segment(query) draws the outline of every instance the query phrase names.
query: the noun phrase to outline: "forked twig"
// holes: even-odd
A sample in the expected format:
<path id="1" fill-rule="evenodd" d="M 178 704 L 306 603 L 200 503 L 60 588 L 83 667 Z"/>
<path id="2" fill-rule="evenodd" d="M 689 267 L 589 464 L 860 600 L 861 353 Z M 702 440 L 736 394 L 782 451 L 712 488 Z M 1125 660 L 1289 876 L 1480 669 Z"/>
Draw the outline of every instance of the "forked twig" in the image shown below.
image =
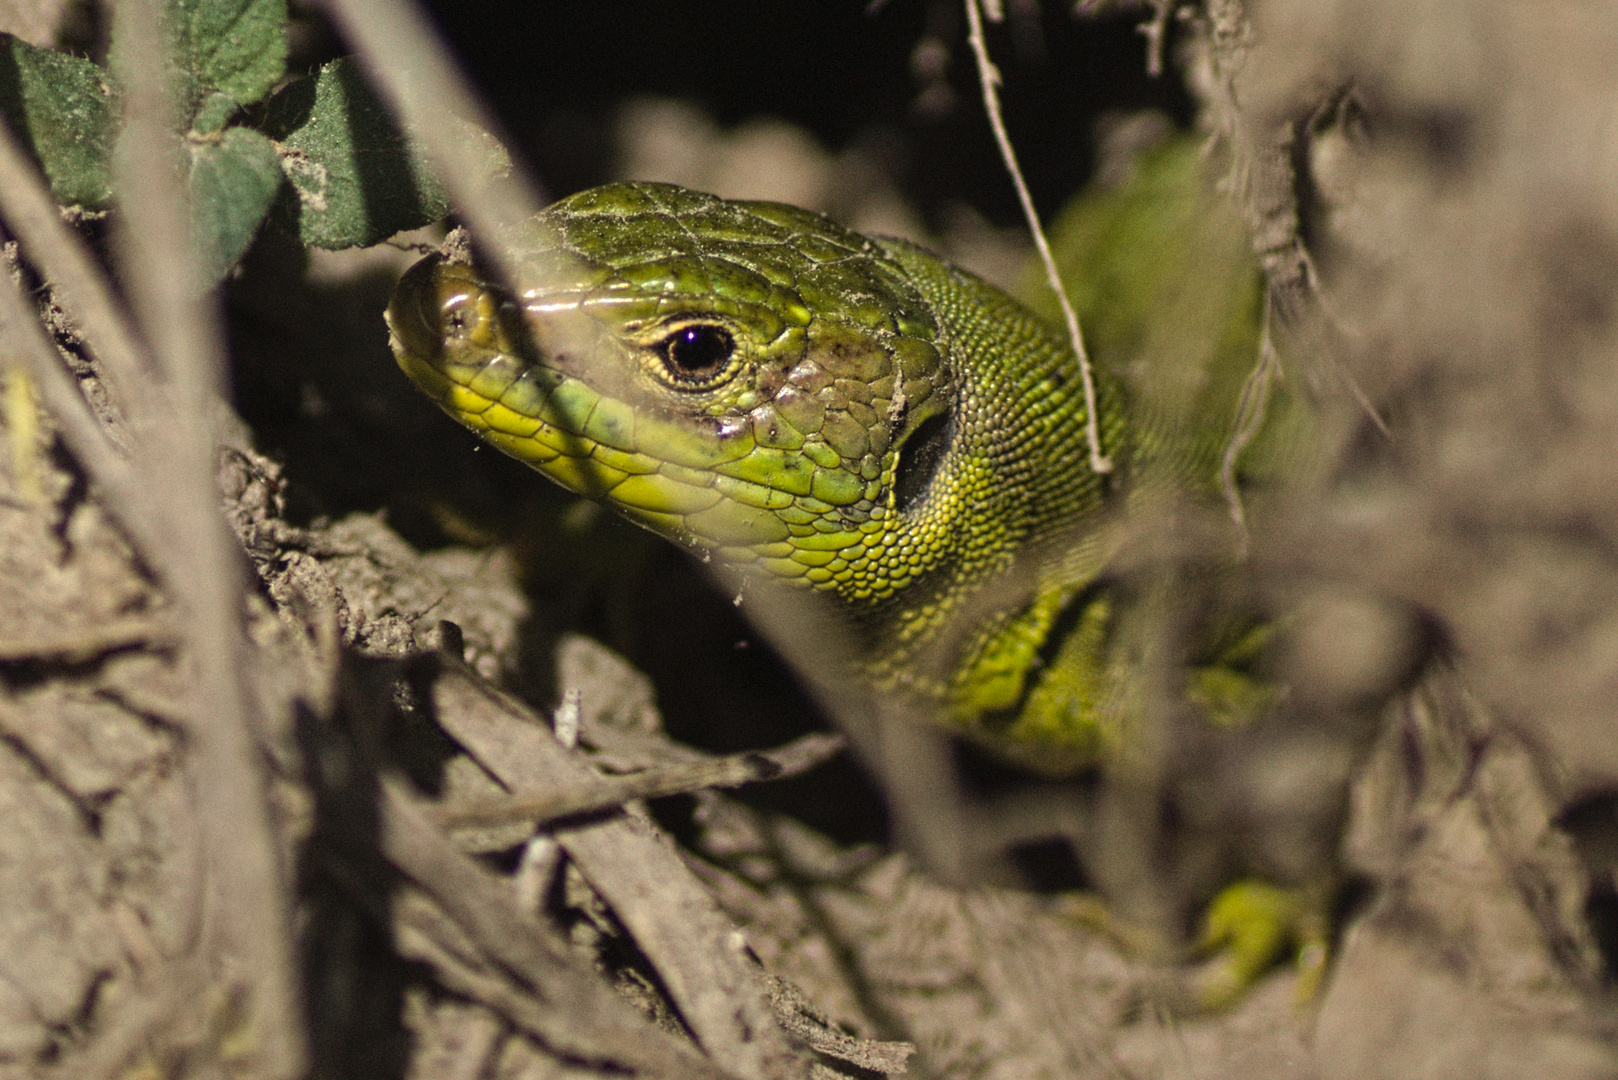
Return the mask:
<path id="1" fill-rule="evenodd" d="M 1243 503 L 1236 479 L 1236 468 L 1240 455 L 1261 429 L 1265 420 L 1273 382 L 1281 370 L 1279 358 L 1274 346 L 1270 326 L 1270 294 L 1266 291 L 1258 360 L 1245 381 L 1238 402 L 1235 426 L 1223 452 L 1220 473 L 1221 489 L 1231 518 L 1238 532 L 1238 558 L 1246 558 L 1250 540 Z"/>
<path id="2" fill-rule="evenodd" d="M 794 1069 L 799 1057 L 773 1019 L 756 964 L 744 955 L 741 936 L 676 850 L 636 815 L 620 815 L 559 832 L 557 839 L 567 855 L 614 912 L 657 971 L 693 1033 L 719 1067 L 738 1073 L 769 1075 Z M 433 684 L 431 699 L 440 725 L 475 760 L 510 791 L 531 791 L 571 787 L 602 780 L 580 752 L 563 748 L 532 709 L 487 685 L 460 664 L 446 662 Z"/>
<path id="3" fill-rule="evenodd" d="M 1176 0 L 1147 0 L 1153 9 L 1153 16 L 1137 26 L 1137 31 L 1147 38 L 1147 61 L 1146 66 L 1148 77 L 1157 78 L 1161 76 L 1163 69 L 1163 56 L 1169 18 L 1176 5 Z"/>
<path id="4" fill-rule="evenodd" d="M 532 995 L 494 995 L 487 1000 L 503 1011 L 522 1010 L 511 1017 L 554 1047 L 575 1057 L 616 1062 L 655 1076 L 725 1080 L 735 1075 L 646 1022 L 591 973 L 577 968 L 513 903 L 508 884 L 458 851 L 429 821 L 402 781 L 387 779 L 382 783 L 383 846 L 387 859 L 415 881 L 485 955 L 520 981 Z M 417 918 L 408 921 L 431 936 L 431 924 Z M 463 985 L 456 988 L 476 995 L 477 988 Z M 497 989 L 497 980 L 483 989 Z"/>

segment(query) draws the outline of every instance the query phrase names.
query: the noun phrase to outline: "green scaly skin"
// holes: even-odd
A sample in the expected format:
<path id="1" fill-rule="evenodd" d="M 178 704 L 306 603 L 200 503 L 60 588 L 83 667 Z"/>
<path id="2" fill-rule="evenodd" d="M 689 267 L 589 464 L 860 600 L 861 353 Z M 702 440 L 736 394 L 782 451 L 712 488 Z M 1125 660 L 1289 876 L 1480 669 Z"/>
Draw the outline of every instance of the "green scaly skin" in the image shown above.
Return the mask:
<path id="1" fill-rule="evenodd" d="M 998 716 L 1022 701 L 1030 668 L 1056 615 L 1106 564 L 1098 522 L 1117 483 L 1088 469 L 1084 440 L 1084 396 L 1070 347 L 1008 296 L 898 240 L 870 241 L 818 216 L 788 206 L 728 202 L 668 186 L 621 184 L 585 192 L 548 209 L 534 225 L 530 283 L 520 298 L 506 299 L 464 265 L 430 258 L 403 280 L 388 311 L 395 350 L 404 371 L 453 415 L 485 438 L 574 491 L 599 499 L 670 539 L 836 596 L 861 635 L 870 678 L 936 700 L 951 724 L 1049 770 L 1073 771 L 1103 751 L 1101 710 L 1084 698 L 1053 716 L 1049 707 Z M 718 370 L 698 376 L 673 369 L 659 348 L 692 325 L 722 327 L 735 345 Z M 1007 611 L 1006 597 L 964 631 L 955 615 L 990 584 L 1016 573 L 1023 611 Z M 1116 457 L 1128 457 L 1124 410 L 1112 380 L 1100 379 L 1103 445 Z M 908 448 L 907 470 L 931 470 L 931 483 L 917 494 L 894 483 L 908 445 L 919 434 L 933 445 Z"/>
<path id="2" fill-rule="evenodd" d="M 610 184 L 555 203 L 532 222 L 522 293 L 508 297 L 467 265 L 432 255 L 406 273 L 387 310 L 394 351 L 404 372 L 453 416 L 503 451 L 671 540 L 834 598 L 845 613 L 872 684 L 909 695 L 943 723 L 1042 773 L 1074 773 L 1117 748 L 1129 700 L 1129 675 L 1108 648 L 1119 596 L 1107 580 L 1115 516 L 1132 492 L 1166 480 L 1208 488 L 1216 458 L 1204 433 L 1177 439 L 1171 416 L 1149 403 L 1131 411 L 1122 381 L 1105 368 L 1096 371 L 1100 440 L 1117 469 L 1102 476 L 1088 466 L 1085 399 L 1075 355 L 1060 332 L 997 289 L 903 241 L 863 238 L 810 211 L 769 203 L 732 202 L 661 184 Z M 1210 713 L 1248 710 L 1265 695 L 1221 656 L 1253 651 L 1250 625 L 1213 650 L 1201 687 Z M 1274 953 L 1245 963 L 1257 973 Z"/>

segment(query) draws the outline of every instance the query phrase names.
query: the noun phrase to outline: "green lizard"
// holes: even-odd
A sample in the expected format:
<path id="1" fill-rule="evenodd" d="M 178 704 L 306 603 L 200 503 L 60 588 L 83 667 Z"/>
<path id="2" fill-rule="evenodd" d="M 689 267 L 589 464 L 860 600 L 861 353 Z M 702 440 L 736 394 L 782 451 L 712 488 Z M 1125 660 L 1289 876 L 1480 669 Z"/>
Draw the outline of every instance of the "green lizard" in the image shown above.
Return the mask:
<path id="1" fill-rule="evenodd" d="M 854 639 L 864 677 L 1014 762 L 1047 775 L 1069 775 L 1115 753 L 1125 739 L 1136 695 L 1113 631 L 1129 595 L 1111 577 L 1126 509 L 1157 491 L 1213 494 L 1241 383 L 1255 358 L 1261 285 L 1243 250 L 1218 312 L 1177 311 L 1200 325 L 1192 335 L 1153 341 L 1147 307 L 1176 304 L 1148 280 L 1175 239 L 1147 228 L 1142 251 L 1123 243 L 1108 275 L 1092 278 L 1085 310 L 1113 307 L 1123 315 L 1103 324 L 1096 374 L 1100 440 L 1117 467 L 1106 475 L 1089 468 L 1084 397 L 1075 353 L 1057 329 L 999 290 L 904 241 L 859 236 L 814 213 L 778 204 L 733 202 L 661 184 L 612 184 L 559 201 L 532 223 L 522 292 L 508 296 L 467 264 L 432 255 L 407 272 L 387 309 L 393 347 L 402 370 L 447 411 L 493 445 L 669 539 L 834 599 Z M 1203 991 L 1204 1004 L 1224 1004 L 1275 958 L 1299 920 L 1290 893 L 1249 880 L 1228 889 L 1212 904 L 1207 941 L 1225 948 L 1224 972 Z M 1237 619 L 1209 628 L 1192 658 L 1185 693 L 1214 723 L 1239 723 L 1269 705 L 1272 689 L 1251 670 L 1268 630 L 1262 621 Z M 1180 188 L 1200 167 L 1194 150 L 1175 144 L 1141 164 L 1146 180 Z M 1128 365 L 1143 353 L 1179 351 L 1155 391 L 1139 391 Z M 1071 229 L 1117 228 L 1129 215 L 1090 213 Z M 1180 199 L 1181 216 L 1205 212 Z M 1262 446 L 1249 471 L 1265 471 Z"/>

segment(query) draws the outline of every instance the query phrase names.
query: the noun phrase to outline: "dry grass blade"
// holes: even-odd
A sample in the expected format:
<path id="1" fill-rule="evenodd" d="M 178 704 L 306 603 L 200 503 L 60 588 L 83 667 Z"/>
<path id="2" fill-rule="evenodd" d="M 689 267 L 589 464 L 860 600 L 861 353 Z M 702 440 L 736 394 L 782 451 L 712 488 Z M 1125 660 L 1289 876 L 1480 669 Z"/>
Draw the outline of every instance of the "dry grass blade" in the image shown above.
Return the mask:
<path id="1" fill-rule="evenodd" d="M 383 843 L 386 856 L 430 895 L 481 950 L 516 977 L 537 997 L 536 1008 L 514 1009 L 507 997 L 501 1011 L 517 1011 L 523 1025 L 560 1052 L 586 1060 L 617 1063 L 658 1076 L 720 1079 L 730 1075 L 643 1020 L 592 975 L 573 968 L 544 938 L 537 925 L 517 911 L 507 884 L 460 853 L 413 802 L 401 782 L 389 781 L 383 787 Z"/>
<path id="2" fill-rule="evenodd" d="M 669 765 L 620 776 L 599 776 L 575 787 L 436 807 L 434 815 L 444 828 L 482 827 L 526 822 L 536 824 L 611 809 L 629 801 L 687 794 L 710 788 L 731 788 L 754 782 L 782 778 L 800 773 L 825 760 L 844 747 L 842 738 L 813 733 L 778 749 L 737 754 L 698 763 Z"/>
<path id="3" fill-rule="evenodd" d="M 252 989 L 256 1036 L 255 1071 L 263 1077 L 290 1077 L 302 1072 L 305 1055 L 285 889 L 270 828 L 250 697 L 243 683 L 243 569 L 240 551 L 223 518 L 214 477 L 214 446 L 208 420 L 215 414 L 223 364 L 214 310 L 198 286 L 189 235 L 186 195 L 173 168 L 174 144 L 161 5 L 150 0 L 128 0 L 113 9 L 114 35 L 123 45 L 114 53 L 115 73 L 123 87 L 124 123 L 114 151 L 115 186 L 120 196 L 118 259 L 143 333 L 169 383 L 163 415 L 130 415 L 131 428 L 144 436 L 135 451 L 143 489 L 156 502 L 159 534 L 142 551 L 187 613 L 188 657 L 197 669 L 193 689 L 201 722 L 190 728 L 188 762 L 214 890 L 220 898 L 217 948 Z"/>
<path id="4" fill-rule="evenodd" d="M 724 1068 L 751 1076 L 800 1076 L 805 1063 L 775 1022 L 757 968 L 745 953 L 745 942 L 670 842 L 641 817 L 622 815 L 558 833 L 557 841 L 621 921 L 658 972 L 678 1009 L 705 1050 Z M 513 790 L 537 790 L 592 782 L 599 778 L 581 756 L 560 746 L 542 720 L 528 708 L 485 685 L 466 669 L 448 663 L 433 686 L 433 701 L 439 724 L 502 784 Z"/>

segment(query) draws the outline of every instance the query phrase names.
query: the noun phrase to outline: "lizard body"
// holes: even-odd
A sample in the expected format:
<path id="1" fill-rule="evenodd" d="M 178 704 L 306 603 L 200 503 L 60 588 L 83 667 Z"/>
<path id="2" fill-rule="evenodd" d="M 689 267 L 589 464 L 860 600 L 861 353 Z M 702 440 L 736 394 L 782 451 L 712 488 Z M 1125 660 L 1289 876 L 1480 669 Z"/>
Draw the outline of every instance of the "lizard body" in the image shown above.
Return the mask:
<path id="1" fill-rule="evenodd" d="M 1102 445 L 1122 466 L 1113 476 L 1090 471 L 1084 449 L 1085 410 L 1075 355 L 1059 332 L 1001 291 L 903 241 L 866 239 L 812 213 L 781 205 L 730 202 L 664 185 L 632 184 L 593 189 L 550 207 L 533 226 L 529 281 L 520 297 L 506 298 L 467 265 L 430 257 L 407 274 L 388 310 L 395 352 L 407 374 L 457 418 L 501 449 L 668 538 L 832 596 L 847 615 L 872 682 L 924 698 L 942 721 L 1022 763 L 1049 773 L 1073 772 L 1105 753 L 1117 740 L 1116 678 L 1105 652 L 1113 598 L 1103 582 L 1113 540 L 1106 523 L 1122 501 L 1156 477 L 1212 477 L 1208 446 L 1177 438 L 1170 420 L 1131 408 L 1116 375 L 1097 371 Z"/>
<path id="2" fill-rule="evenodd" d="M 1118 750 L 1132 706 L 1134 675 L 1114 636 L 1119 609 L 1132 601 L 1110 574 L 1129 507 L 1159 490 L 1212 493 L 1238 390 L 1256 346 L 1258 279 L 1244 251 L 1233 281 L 1235 344 L 1181 358 L 1157 379 L 1169 389 L 1138 393 L 1129 364 L 1152 347 L 1142 311 L 1104 331 L 1096 379 L 1101 442 L 1118 467 L 1104 476 L 1089 469 L 1084 398 L 1075 353 L 1054 326 L 996 288 L 904 241 L 861 237 L 814 213 L 777 204 L 733 202 L 661 184 L 612 184 L 557 202 L 531 223 L 522 288 L 513 296 L 486 282 L 471 265 L 431 255 L 405 274 L 387 310 L 393 348 L 403 371 L 453 416 L 498 448 L 671 540 L 831 598 L 844 617 L 866 678 L 1014 762 L 1049 775 L 1071 774 Z M 1262 622 L 1240 619 L 1212 630 L 1189 663 L 1186 695 L 1215 722 L 1242 721 L 1271 700 L 1250 669 L 1266 637 Z M 1115 302 L 1107 290 L 1151 272 L 1125 260 L 1091 284 L 1092 307 Z M 1160 158 L 1158 171 L 1200 167 L 1180 146 Z M 1240 982 L 1274 955 L 1246 959 Z"/>

